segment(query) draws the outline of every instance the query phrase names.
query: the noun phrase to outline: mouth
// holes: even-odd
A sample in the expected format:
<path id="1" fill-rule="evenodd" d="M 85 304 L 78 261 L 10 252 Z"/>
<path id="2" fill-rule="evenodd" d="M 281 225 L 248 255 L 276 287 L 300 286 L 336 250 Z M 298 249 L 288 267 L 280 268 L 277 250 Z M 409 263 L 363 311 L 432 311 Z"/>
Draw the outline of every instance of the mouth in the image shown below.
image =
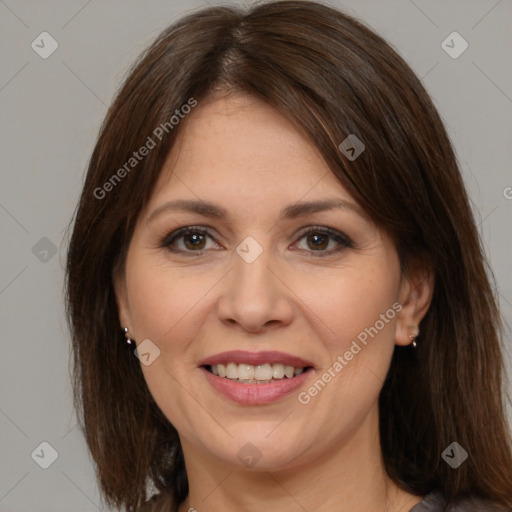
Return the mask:
<path id="1" fill-rule="evenodd" d="M 315 367 L 303 359 L 286 354 L 274 352 L 254 353 L 235 351 L 214 356 L 202 361 L 199 367 L 210 386 L 217 392 L 224 397 L 243 406 L 253 406 L 266 405 L 287 398 L 314 378 L 315 374 Z"/>
<path id="2" fill-rule="evenodd" d="M 238 350 L 221 353 L 211 356 L 199 362 L 198 366 L 202 367 L 210 373 L 216 376 L 241 382 L 248 381 L 252 383 L 267 383 L 276 380 L 290 379 L 314 368 L 314 364 L 303 358 L 282 352 L 274 351 L 251 352 Z"/>
<path id="3" fill-rule="evenodd" d="M 265 363 L 257 366 L 246 363 L 241 363 L 229 362 L 224 364 L 204 365 L 203 367 L 210 373 L 219 377 L 243 384 L 268 384 L 273 382 L 292 379 L 300 375 L 313 369 L 313 366 L 305 366 L 295 367 L 291 365 L 285 365 L 281 363 Z"/>

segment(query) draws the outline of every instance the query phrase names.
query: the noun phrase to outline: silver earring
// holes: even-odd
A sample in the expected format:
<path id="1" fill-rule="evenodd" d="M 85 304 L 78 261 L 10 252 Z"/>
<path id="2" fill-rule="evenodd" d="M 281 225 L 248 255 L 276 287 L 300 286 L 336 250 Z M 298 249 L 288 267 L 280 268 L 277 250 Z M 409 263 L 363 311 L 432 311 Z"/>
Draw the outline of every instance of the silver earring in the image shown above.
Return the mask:
<path id="1" fill-rule="evenodd" d="M 133 344 L 134 344 L 134 340 L 131 339 L 128 334 L 128 329 L 126 326 L 124 329 L 124 334 L 126 339 L 126 343 L 130 345 Z"/>

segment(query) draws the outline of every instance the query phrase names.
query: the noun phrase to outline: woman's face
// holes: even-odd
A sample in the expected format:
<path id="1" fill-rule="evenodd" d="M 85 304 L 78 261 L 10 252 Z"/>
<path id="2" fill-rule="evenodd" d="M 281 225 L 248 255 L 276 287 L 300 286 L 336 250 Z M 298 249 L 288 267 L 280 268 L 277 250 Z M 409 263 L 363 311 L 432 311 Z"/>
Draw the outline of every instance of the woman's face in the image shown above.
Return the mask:
<path id="1" fill-rule="evenodd" d="M 411 287 L 401 276 L 398 257 L 392 243 L 364 214 L 334 176 L 318 152 L 284 117 L 260 101 L 240 96 L 202 102 L 183 123 L 146 210 L 140 215 L 127 255 L 124 273 L 115 280 L 121 324 L 128 327 L 140 350 L 142 370 L 152 396 L 179 433 L 185 451 L 219 463 L 253 466 L 267 470 L 292 468 L 330 453 L 334 448 L 375 437 L 377 425 L 377 399 L 387 372 L 395 343 L 406 344 L 416 320 L 409 304 Z M 273 380 L 268 383 L 243 383 L 221 376 L 222 368 L 213 363 L 223 363 L 232 378 Z M 190 228 L 190 233 L 177 233 L 184 228 Z M 182 208 L 170 205 L 181 200 Z"/>

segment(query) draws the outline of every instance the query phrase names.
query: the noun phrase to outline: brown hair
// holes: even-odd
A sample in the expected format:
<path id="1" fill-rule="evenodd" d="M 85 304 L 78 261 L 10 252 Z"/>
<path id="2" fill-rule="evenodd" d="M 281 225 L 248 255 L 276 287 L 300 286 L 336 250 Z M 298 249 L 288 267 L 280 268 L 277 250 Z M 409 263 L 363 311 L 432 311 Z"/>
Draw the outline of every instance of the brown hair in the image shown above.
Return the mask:
<path id="1" fill-rule="evenodd" d="M 435 287 L 431 305 L 420 326 L 421 340 L 413 357 L 409 348 L 396 347 L 389 373 L 380 396 L 380 429 L 383 459 L 389 476 L 407 491 L 421 496 L 437 488 L 450 500 L 472 494 L 512 507 L 512 463 L 510 435 L 505 417 L 502 346 L 503 330 L 490 270 L 487 265 L 454 152 L 440 118 L 424 87 L 408 66 L 384 40 L 355 19 L 322 4 L 305 1 L 281 1 L 253 6 L 248 12 L 232 7 L 207 8 L 185 17 L 164 31 L 134 65 L 108 112 L 92 154 L 77 211 L 68 253 L 66 291 L 68 319 L 72 335 L 74 363 L 74 399 L 85 438 L 95 463 L 102 496 L 109 503 L 132 512 L 145 501 L 148 478 L 163 492 L 169 492 L 177 504 L 185 499 L 189 489 L 178 434 L 151 397 L 136 357 L 124 344 L 113 286 L 113 270 L 123 263 L 138 215 L 147 202 L 180 126 L 170 127 L 169 118 L 192 98 L 199 102 L 216 90 L 244 93 L 262 99 L 293 121 L 321 152 L 335 176 L 378 226 L 393 236 L 404 273 L 421 257 L 435 272 Z M 114 175 L 161 125 L 167 126 L 154 148 L 118 181 L 111 181 Z M 455 440 L 470 454 L 468 460 L 455 471 L 440 458 L 442 451 Z M 366 145 L 365 151 L 352 162 L 337 147 L 350 134 L 354 134 Z M 108 193 L 97 193 L 109 181 Z"/>

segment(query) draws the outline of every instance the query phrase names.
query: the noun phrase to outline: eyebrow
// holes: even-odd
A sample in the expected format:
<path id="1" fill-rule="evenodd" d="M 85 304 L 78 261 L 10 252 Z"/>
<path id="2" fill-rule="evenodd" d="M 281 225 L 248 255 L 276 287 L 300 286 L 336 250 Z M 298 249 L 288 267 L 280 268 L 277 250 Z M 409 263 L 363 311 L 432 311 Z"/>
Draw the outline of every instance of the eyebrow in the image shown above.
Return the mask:
<path id="1" fill-rule="evenodd" d="M 337 198 L 327 199 L 291 204 L 282 210 L 279 217 L 279 221 L 291 219 L 314 213 L 336 209 L 342 209 L 356 214 L 366 219 L 366 216 L 361 208 L 356 204 Z M 147 218 L 146 223 L 148 223 L 165 211 L 182 211 L 195 213 L 209 218 L 230 219 L 229 211 L 217 204 L 200 200 L 173 200 L 165 203 L 156 208 Z"/>

